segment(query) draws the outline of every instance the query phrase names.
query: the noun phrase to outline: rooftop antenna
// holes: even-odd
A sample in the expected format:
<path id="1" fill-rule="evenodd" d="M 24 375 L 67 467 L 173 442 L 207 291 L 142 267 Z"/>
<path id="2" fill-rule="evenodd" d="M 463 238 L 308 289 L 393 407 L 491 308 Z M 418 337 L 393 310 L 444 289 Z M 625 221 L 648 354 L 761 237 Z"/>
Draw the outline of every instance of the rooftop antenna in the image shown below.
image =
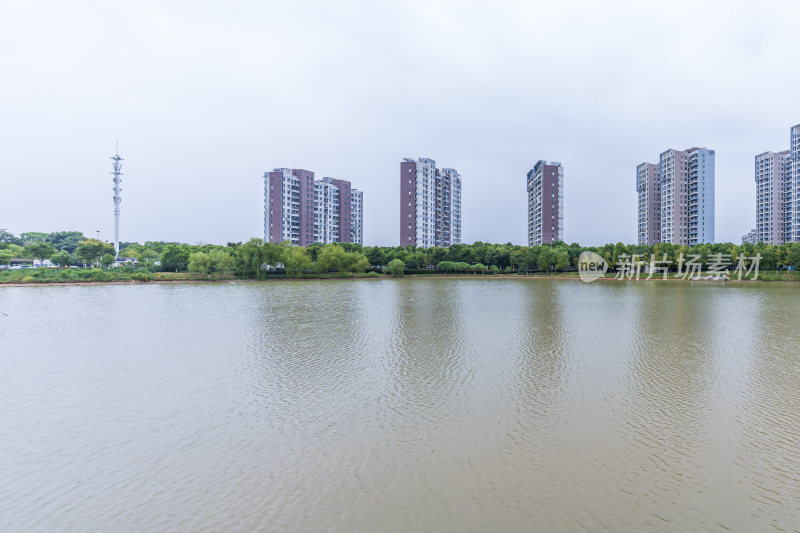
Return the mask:
<path id="1" fill-rule="evenodd" d="M 113 175 L 114 189 L 113 187 L 114 194 L 113 198 L 114 202 L 114 214 L 115 218 L 114 237 L 115 259 L 119 259 L 119 220 L 120 216 L 121 190 L 120 186 L 122 173 L 121 172 L 123 158 L 120 157 L 118 153 L 118 142 L 117 140 L 116 145 L 115 155 L 109 158 L 113 161 L 113 172 L 110 173 Z"/>

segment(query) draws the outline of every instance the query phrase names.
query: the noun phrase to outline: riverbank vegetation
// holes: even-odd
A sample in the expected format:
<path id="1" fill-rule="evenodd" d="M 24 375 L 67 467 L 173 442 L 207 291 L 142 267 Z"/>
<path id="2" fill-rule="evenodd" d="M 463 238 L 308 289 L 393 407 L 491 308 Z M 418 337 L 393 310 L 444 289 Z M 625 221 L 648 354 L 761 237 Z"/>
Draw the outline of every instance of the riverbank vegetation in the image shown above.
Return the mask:
<path id="1" fill-rule="evenodd" d="M 756 254 L 760 255 L 759 280 L 800 281 L 800 242 L 780 245 L 723 243 L 698 245 L 693 247 L 664 244 L 646 246 L 615 244 L 593 247 L 562 243 L 532 247 L 490 243 L 457 244 L 448 248 L 382 247 L 345 243 L 329 244 L 313 243 L 307 247 L 270 243 L 258 239 L 224 245 L 167 243 L 155 241 L 140 243 L 121 243 L 120 261 L 115 263 L 113 246 L 100 240 L 87 238 L 79 232 L 25 233 L 17 236 L 0 229 L 0 283 L 110 281 L 136 281 L 362 277 L 417 275 L 481 275 L 514 274 L 575 276 L 579 255 L 584 251 L 596 252 L 609 264 L 609 276 L 613 276 L 615 267 L 634 256 L 645 264 L 654 259 L 674 272 L 678 269 L 680 256 L 697 255 L 704 269 L 723 254 L 733 271 L 742 253 L 749 267 Z M 43 263 L 54 268 L 22 268 Z"/>

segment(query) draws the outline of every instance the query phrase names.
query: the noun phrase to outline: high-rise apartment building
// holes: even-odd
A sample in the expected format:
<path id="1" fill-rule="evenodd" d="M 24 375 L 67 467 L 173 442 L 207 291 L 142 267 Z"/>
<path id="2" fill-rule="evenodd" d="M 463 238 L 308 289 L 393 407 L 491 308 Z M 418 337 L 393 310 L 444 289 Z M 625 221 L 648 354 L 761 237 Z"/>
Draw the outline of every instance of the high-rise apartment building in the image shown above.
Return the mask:
<path id="1" fill-rule="evenodd" d="M 327 177 L 315 182 L 314 213 L 314 241 L 326 244 L 340 241 L 341 205 L 341 196 L 339 188 L 334 184 L 332 179 Z M 349 232 L 346 240 L 349 241 Z"/>
<path id="2" fill-rule="evenodd" d="M 638 225 L 637 232 L 639 245 L 652 245 L 660 241 L 661 237 L 660 216 L 660 199 L 659 164 L 642 163 L 637 167 L 636 188 L 638 195 Z"/>
<path id="3" fill-rule="evenodd" d="M 755 156 L 756 210 L 756 221 L 754 242 L 761 242 L 773 244 L 781 244 L 786 241 L 787 204 L 788 180 L 791 169 L 789 163 L 789 150 L 781 152 L 766 152 Z"/>
<path id="4" fill-rule="evenodd" d="M 307 246 L 314 241 L 314 202 L 315 188 L 313 172 L 300 169 L 277 168 L 264 174 L 265 186 L 265 240 L 275 243 L 287 241 L 300 246 Z"/>
<path id="5" fill-rule="evenodd" d="M 534 246 L 563 240 L 564 182 L 563 166 L 558 162 L 548 163 L 540 159 L 527 174 L 528 222 L 528 246 Z"/>
<path id="6" fill-rule="evenodd" d="M 669 149 L 661 154 L 658 165 L 643 163 L 637 166 L 636 185 L 638 194 L 637 203 L 637 232 L 639 244 L 669 243 L 687 245 L 714 242 L 714 229 L 715 209 L 714 205 L 715 163 L 715 151 L 697 147 L 684 150 Z M 655 186 L 653 179 L 654 166 L 657 168 L 658 176 L 657 192 L 651 192 Z"/>
<path id="7" fill-rule="evenodd" d="M 455 169 L 449 168 L 437 169 L 435 161 L 428 158 L 411 159 L 405 157 L 400 165 L 400 246 L 414 245 L 418 247 L 447 247 L 453 244 L 461 243 L 461 177 Z"/>
<path id="8" fill-rule="evenodd" d="M 363 244 L 363 192 L 356 189 L 351 189 L 351 242 L 361 244 Z"/>
<path id="9" fill-rule="evenodd" d="M 336 242 L 355 242 L 362 243 L 363 229 L 363 193 L 351 187 L 350 181 L 333 179 L 326 177 L 315 181 L 313 172 L 300 169 L 277 168 L 264 174 L 265 186 L 264 200 L 265 204 L 264 239 L 274 243 L 288 241 L 295 245 L 307 246 L 313 242 L 331 243 Z M 355 219 L 358 227 L 353 228 Z M 352 200 L 357 197 L 357 204 Z"/>
<path id="10" fill-rule="evenodd" d="M 790 128 L 790 147 L 789 160 L 787 163 L 789 179 L 787 184 L 788 194 L 787 219 L 788 217 L 788 234 L 791 235 L 791 241 L 796 242 L 800 241 L 800 123 Z"/>
<path id="11" fill-rule="evenodd" d="M 753 242 L 762 242 L 772 244 L 800 241 L 800 213 L 798 213 L 798 201 L 800 197 L 800 124 L 790 127 L 790 150 L 775 152 L 765 152 L 755 156 L 754 167 L 754 174 L 756 186 L 756 224 Z"/>

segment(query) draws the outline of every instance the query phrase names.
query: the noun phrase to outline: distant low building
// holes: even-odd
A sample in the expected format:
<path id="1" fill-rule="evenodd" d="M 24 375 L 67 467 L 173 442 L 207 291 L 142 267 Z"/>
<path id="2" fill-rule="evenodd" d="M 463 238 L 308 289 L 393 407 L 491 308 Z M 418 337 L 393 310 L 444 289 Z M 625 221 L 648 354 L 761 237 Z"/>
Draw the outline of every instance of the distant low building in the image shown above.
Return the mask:
<path id="1" fill-rule="evenodd" d="M 9 260 L 9 265 L 0 265 L 0 269 L 11 269 L 28 268 L 34 266 L 34 260 L 29 258 L 13 258 Z"/>
<path id="2" fill-rule="evenodd" d="M 138 259 L 134 257 L 120 257 L 111 264 L 115 267 L 122 266 L 136 266 L 138 263 Z"/>
<path id="3" fill-rule="evenodd" d="M 755 244 L 760 241 L 758 241 L 757 233 L 756 229 L 754 229 L 742 236 L 741 240 L 742 244 L 750 243 L 751 244 Z"/>

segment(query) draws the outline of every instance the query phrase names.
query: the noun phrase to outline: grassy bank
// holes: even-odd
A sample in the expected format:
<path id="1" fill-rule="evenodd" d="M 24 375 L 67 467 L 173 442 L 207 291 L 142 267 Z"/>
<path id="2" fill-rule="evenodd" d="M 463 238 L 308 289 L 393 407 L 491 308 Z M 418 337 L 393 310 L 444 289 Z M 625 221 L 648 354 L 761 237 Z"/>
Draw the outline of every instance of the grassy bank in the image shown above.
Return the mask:
<path id="1" fill-rule="evenodd" d="M 237 277 L 232 273 L 223 273 L 217 272 L 206 275 L 196 272 L 154 272 L 141 268 L 121 267 L 108 269 L 94 268 L 90 269 L 52 268 L 35 268 L 12 270 L 0 270 L 0 285 L 8 284 L 87 283 L 161 282 L 201 281 L 246 280 L 251 278 Z M 374 272 L 366 273 L 345 273 L 319 274 L 313 273 L 289 275 L 285 273 L 270 274 L 258 279 L 269 280 L 328 279 L 363 278 L 380 278 L 388 276 Z"/>
<path id="2" fill-rule="evenodd" d="M 53 283 L 91 283 L 114 282 L 141 282 L 164 281 L 194 281 L 228 279 L 234 279 L 232 274 L 214 274 L 210 276 L 204 276 L 198 273 L 188 272 L 158 272 L 154 273 L 146 269 L 122 267 L 109 269 L 91 268 L 93 269 L 47 268 L 8 270 L 0 270 L 0 284 Z"/>
<path id="3" fill-rule="evenodd" d="M 231 273 L 214 273 L 206 275 L 196 272 L 152 272 L 143 268 L 122 267 L 108 269 L 92 268 L 94 269 L 47 268 L 8 270 L 0 270 L 0 284 L 97 283 L 209 281 L 234 280 L 234 279 L 247 280 L 252 278 L 237 276 Z M 447 272 L 434 270 L 416 271 L 412 270 L 404 276 L 408 278 L 430 278 L 434 277 L 466 279 L 509 278 L 533 278 L 578 279 L 578 273 L 574 271 L 558 272 L 493 272 L 489 271 L 471 272 Z M 338 273 L 322 274 L 316 273 L 288 274 L 284 272 L 269 273 L 259 276 L 258 280 L 343 279 L 365 278 L 382 279 L 391 276 L 375 271 L 363 273 Z M 758 281 L 800 281 L 800 272 L 772 271 L 761 271 L 759 275 Z M 614 278 L 614 273 L 610 272 L 604 276 L 609 280 Z M 643 273 L 639 280 L 645 280 L 647 276 Z M 681 279 L 670 276 L 671 281 Z M 653 278 L 660 279 L 660 275 Z"/>
<path id="4" fill-rule="evenodd" d="M 106 269 L 95 268 L 91 269 L 49 268 L 9 270 L 0 270 L 0 283 L 59 283 L 82 282 L 111 282 L 134 281 L 150 281 L 156 278 L 153 273 L 145 269 L 132 269 L 128 268 Z"/>

